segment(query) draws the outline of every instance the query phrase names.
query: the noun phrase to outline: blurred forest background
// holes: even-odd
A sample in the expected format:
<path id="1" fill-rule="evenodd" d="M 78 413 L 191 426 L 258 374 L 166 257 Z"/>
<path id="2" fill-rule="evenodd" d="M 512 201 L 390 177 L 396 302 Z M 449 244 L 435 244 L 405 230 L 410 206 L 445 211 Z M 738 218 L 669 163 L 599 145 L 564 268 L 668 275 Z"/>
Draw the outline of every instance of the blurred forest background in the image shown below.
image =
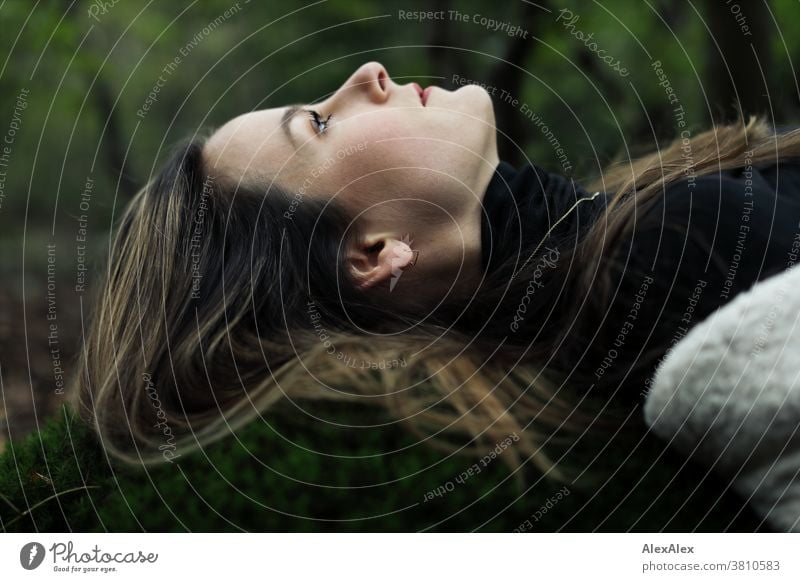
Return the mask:
<path id="1" fill-rule="evenodd" d="M 494 88 L 501 157 L 517 165 L 528 159 L 581 180 L 620 154 L 642 152 L 681 134 L 675 107 L 683 107 L 680 119 L 692 133 L 736 115 L 737 108 L 767 115 L 777 126 L 800 122 L 800 94 L 794 63 L 800 64 L 800 3 L 796 0 L 641 0 L 503 1 L 302 1 L 208 0 L 191 2 L 112 0 L 43 2 L 7 0 L 0 3 L 0 140 L 0 390 L 0 444 L 29 432 L 64 399 L 62 385 L 75 371 L 74 362 L 98 273 L 102 270 L 113 220 L 178 139 L 250 110 L 324 98 L 368 59 L 382 62 L 396 82 L 457 88 L 462 78 Z M 444 11 L 445 18 L 425 21 L 401 16 L 401 11 Z M 552 139 L 556 139 L 572 167 L 567 172 Z"/>

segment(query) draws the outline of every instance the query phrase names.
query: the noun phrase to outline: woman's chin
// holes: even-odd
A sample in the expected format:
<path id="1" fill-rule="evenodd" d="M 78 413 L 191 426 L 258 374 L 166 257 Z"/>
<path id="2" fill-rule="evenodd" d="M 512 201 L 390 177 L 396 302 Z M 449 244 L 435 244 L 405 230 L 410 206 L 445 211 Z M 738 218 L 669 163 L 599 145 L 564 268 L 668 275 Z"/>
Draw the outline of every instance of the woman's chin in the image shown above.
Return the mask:
<path id="1" fill-rule="evenodd" d="M 494 105 L 491 96 L 487 90 L 479 85 L 471 84 L 458 89 L 455 93 L 464 93 L 458 97 L 463 100 L 468 105 L 467 109 L 475 116 L 494 127 L 495 123 Z"/>

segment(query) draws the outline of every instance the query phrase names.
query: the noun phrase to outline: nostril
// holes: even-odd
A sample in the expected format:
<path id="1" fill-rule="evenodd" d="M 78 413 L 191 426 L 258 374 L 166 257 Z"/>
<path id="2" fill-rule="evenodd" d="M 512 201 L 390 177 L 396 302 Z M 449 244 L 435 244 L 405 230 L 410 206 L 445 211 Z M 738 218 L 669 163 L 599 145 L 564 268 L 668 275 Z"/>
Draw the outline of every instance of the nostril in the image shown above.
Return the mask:
<path id="1" fill-rule="evenodd" d="M 385 90 L 385 79 L 386 75 L 384 71 L 382 69 L 378 74 L 378 80 L 381 90 Z"/>

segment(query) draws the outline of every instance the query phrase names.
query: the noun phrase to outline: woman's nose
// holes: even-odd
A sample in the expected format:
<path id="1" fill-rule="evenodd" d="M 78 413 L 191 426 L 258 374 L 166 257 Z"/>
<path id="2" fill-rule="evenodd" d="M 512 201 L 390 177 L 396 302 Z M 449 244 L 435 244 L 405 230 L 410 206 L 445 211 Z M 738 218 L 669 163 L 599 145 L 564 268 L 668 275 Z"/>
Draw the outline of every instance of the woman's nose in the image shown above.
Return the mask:
<path id="1" fill-rule="evenodd" d="M 359 67 L 351 76 L 342 88 L 344 93 L 351 97 L 362 94 L 375 103 L 383 103 L 388 99 L 391 88 L 392 82 L 384 66 L 380 63 L 375 61 L 371 61 Z"/>

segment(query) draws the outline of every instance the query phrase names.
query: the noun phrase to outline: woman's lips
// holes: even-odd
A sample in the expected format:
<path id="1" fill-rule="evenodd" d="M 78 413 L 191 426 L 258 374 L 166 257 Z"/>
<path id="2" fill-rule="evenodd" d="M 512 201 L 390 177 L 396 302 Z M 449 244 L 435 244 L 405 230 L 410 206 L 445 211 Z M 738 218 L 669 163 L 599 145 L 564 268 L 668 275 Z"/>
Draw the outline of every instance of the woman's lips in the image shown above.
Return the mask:
<path id="1" fill-rule="evenodd" d="M 429 98 L 430 94 L 434 87 L 432 86 L 428 86 L 430 87 L 425 88 L 421 96 L 423 106 L 426 106 L 427 102 Z"/>
<path id="2" fill-rule="evenodd" d="M 417 83 L 415 82 L 411 84 L 412 86 L 418 94 L 422 105 L 426 106 L 427 101 L 431 92 L 434 87 L 430 86 L 424 89 Z"/>
<path id="3" fill-rule="evenodd" d="M 418 83 L 414 82 L 415 83 L 411 83 L 412 87 L 414 88 L 418 95 L 423 106 L 424 106 L 424 101 L 423 96 L 424 92 L 422 88 Z"/>

